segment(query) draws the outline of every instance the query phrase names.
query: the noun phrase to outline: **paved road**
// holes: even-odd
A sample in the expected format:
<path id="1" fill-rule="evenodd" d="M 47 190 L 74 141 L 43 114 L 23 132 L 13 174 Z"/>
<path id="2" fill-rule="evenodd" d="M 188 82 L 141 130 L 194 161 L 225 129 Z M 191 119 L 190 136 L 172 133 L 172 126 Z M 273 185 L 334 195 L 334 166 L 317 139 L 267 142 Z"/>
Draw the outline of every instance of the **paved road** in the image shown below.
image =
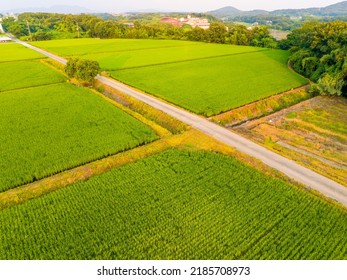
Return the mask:
<path id="1" fill-rule="evenodd" d="M 67 60 L 63 58 L 46 51 L 31 45 L 16 38 L 11 34 L 10 33 L 6 33 L 12 40 L 24 46 L 42 54 L 59 62 L 65 65 L 66 65 L 67 61 Z"/>
<path id="2" fill-rule="evenodd" d="M 268 150 L 261 146 L 224 128 L 205 119 L 182 109 L 168 104 L 112 79 L 100 76 L 96 78 L 101 82 L 139 100 L 172 116 L 184 122 L 210 136 L 242 152 L 260 160 L 269 166 L 285 174 L 296 181 L 301 183 L 310 188 L 316 190 L 322 194 L 337 201 L 347 208 L 347 188 L 338 183 L 319 174 L 273 152 Z M 66 65 L 66 59 L 57 56 L 33 46 L 15 39 L 19 43 L 23 45 L 60 62 Z"/>

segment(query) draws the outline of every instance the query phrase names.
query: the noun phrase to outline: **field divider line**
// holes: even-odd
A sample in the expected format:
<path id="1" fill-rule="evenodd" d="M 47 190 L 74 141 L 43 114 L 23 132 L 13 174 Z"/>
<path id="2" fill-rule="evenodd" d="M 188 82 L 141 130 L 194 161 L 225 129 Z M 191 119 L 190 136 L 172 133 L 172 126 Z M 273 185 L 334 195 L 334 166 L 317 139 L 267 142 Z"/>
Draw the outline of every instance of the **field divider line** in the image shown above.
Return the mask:
<path id="1" fill-rule="evenodd" d="M 110 51 L 104 51 L 88 53 L 84 54 L 72 55 L 65 55 L 68 57 L 82 56 L 86 56 L 90 54 L 108 54 L 117 53 L 141 51 L 152 50 L 160 49 L 177 48 L 189 46 L 193 45 L 197 45 L 195 44 L 185 44 L 187 45 L 176 46 L 158 47 L 146 48 L 142 48 L 126 50 Z M 50 50 L 44 49 L 48 51 Z"/>
<path id="2" fill-rule="evenodd" d="M 161 101 L 156 98 L 133 88 L 125 85 L 119 81 L 98 75 L 96 79 L 102 83 L 133 97 L 155 108 L 162 111 L 195 128 L 217 140 L 263 162 L 263 163 L 272 168 L 279 171 L 295 181 L 303 184 L 310 189 L 312 189 L 336 201 L 347 208 L 347 188 L 340 184 L 299 164 L 261 146 L 250 140 L 212 122 L 202 117 L 189 112 L 182 109 Z M 60 62 L 66 64 L 67 60 L 32 46 L 15 38 L 16 42 L 28 47 Z"/>
<path id="3" fill-rule="evenodd" d="M 176 64 L 187 62 L 203 60 L 214 59 L 224 57 L 234 56 L 241 55 L 256 53 L 264 52 L 269 51 L 269 49 L 265 49 L 263 50 L 251 51 L 238 53 L 228 54 L 219 55 L 204 57 L 189 59 L 183 60 L 179 60 L 168 62 L 163 62 L 159 63 L 142 65 L 138 66 L 134 66 L 117 69 L 106 69 L 104 70 L 109 71 L 116 72 L 125 70 L 143 68 L 157 66 L 165 65 Z"/>
<path id="4" fill-rule="evenodd" d="M 37 58 L 30 58 L 26 59 L 14 60 L 4 61 L 0 61 L 0 64 L 12 63 L 23 62 L 28 62 L 32 61 L 33 62 L 38 61 L 45 58 L 46 57 L 39 57 Z"/>
<path id="5" fill-rule="evenodd" d="M 182 134 L 172 135 L 158 139 L 150 143 L 137 146 L 132 149 L 117 153 L 113 155 L 106 156 L 54 174 L 34 182 L 15 187 L 0 193 L 0 211 L 25 202 L 31 199 L 36 198 L 69 186 L 73 184 L 87 180 L 94 176 L 100 175 L 114 168 L 117 168 L 140 160 L 164 151 L 170 149 L 179 148 L 182 143 L 185 143 L 187 136 L 191 135 L 190 130 Z"/>
<path id="6" fill-rule="evenodd" d="M 53 85 L 65 84 L 67 82 L 54 82 L 56 83 L 44 84 L 33 86 L 25 87 L 13 89 L 1 91 L 0 89 L 0 94 L 3 93 L 8 92 L 19 91 L 27 89 L 37 88 L 46 87 Z"/>

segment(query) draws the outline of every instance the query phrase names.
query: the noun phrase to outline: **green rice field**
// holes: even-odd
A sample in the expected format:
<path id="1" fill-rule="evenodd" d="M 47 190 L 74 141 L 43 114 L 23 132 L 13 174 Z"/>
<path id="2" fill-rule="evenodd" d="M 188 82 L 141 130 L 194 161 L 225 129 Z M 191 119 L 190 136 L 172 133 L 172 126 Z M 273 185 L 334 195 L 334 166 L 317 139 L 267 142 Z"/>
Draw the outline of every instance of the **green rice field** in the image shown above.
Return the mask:
<path id="1" fill-rule="evenodd" d="M 125 52 L 146 49 L 155 49 L 168 48 L 180 46 L 190 46 L 199 44 L 199 43 L 183 41 L 169 40 L 156 40 L 134 39 L 102 39 L 85 38 L 81 39 L 75 39 L 55 40 L 36 42 L 32 42 L 32 44 L 38 47 L 43 48 L 53 53 L 63 56 L 73 56 L 86 55 L 94 53 Z"/>
<path id="2" fill-rule="evenodd" d="M 112 77 L 116 79 L 196 113 L 207 116 L 215 115 L 246 104 L 308 83 L 308 81 L 292 71 L 287 66 L 288 52 L 250 47 L 178 41 L 144 40 L 132 40 L 120 39 L 116 40 L 83 39 L 79 40 L 69 40 L 37 42 L 33 44 L 65 57 L 75 56 L 98 61 L 103 69 L 109 71 Z"/>
<path id="3" fill-rule="evenodd" d="M 289 70 L 284 62 L 287 58 L 287 53 L 282 51 L 275 50 L 250 53 L 171 64 L 158 65 L 154 66 L 116 71 L 111 72 L 112 77 L 125 83 L 136 87 L 144 91 L 154 95 L 199 114 L 207 116 L 216 115 L 220 113 L 293 88 L 298 87 L 306 83 L 305 79 Z"/>
<path id="4" fill-rule="evenodd" d="M 0 212 L 0 259 L 169 259 L 299 259 L 304 260 L 347 259 L 347 213 L 326 203 L 320 199 L 280 180 L 272 178 L 229 157 L 209 152 L 170 150 L 111 171 L 83 182 Z"/>
<path id="5" fill-rule="evenodd" d="M 0 91 L 3 91 L 30 87 L 50 84 L 64 82 L 67 80 L 63 75 L 52 69 L 48 67 L 36 60 L 23 60 L 25 61 L 6 62 L 0 63 Z"/>
<path id="6" fill-rule="evenodd" d="M 41 58 L 44 58 L 44 56 L 40 54 L 21 45 L 14 43 L 7 43 L 5 44 L 0 44 L 0 54 L 1 52 L 0 58 L 0 62 L 16 61 L 21 60 L 29 60 Z"/>
<path id="7" fill-rule="evenodd" d="M 85 59 L 97 60 L 103 69 L 108 71 L 122 69 L 141 67 L 142 66 L 157 65 L 169 63 L 174 63 L 184 61 L 192 61 L 212 57 L 220 57 L 240 54 L 245 53 L 264 51 L 259 48 L 239 46 L 230 47 L 226 45 L 208 44 L 193 45 L 186 45 L 174 47 L 168 47 L 159 49 L 145 49 L 123 52 L 113 53 L 115 52 L 105 53 L 99 53 L 80 56 Z"/>
<path id="8" fill-rule="evenodd" d="M 62 171 L 77 166 L 114 154 L 157 139 L 155 133 L 148 127 L 89 91 L 69 84 L 62 83 L 52 85 L 2 92 L 0 98 L 0 192 Z"/>

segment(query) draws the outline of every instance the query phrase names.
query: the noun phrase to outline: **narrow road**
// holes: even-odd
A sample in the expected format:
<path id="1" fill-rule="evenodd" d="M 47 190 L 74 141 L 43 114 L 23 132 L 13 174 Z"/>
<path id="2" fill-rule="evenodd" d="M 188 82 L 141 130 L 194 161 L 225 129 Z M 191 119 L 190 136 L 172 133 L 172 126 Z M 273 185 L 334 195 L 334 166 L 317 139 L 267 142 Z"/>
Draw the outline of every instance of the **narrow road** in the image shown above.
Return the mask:
<path id="1" fill-rule="evenodd" d="M 166 113 L 216 139 L 244 153 L 260 160 L 269 166 L 285 174 L 296 181 L 303 184 L 308 187 L 319 192 L 324 195 L 338 202 L 347 207 L 347 188 L 336 182 L 300 165 L 293 161 L 279 155 L 247 139 L 201 117 L 161 101 L 155 98 L 123 84 L 115 80 L 97 75 L 97 79 L 104 84 L 122 92 Z M 60 62 L 66 65 L 66 59 L 62 58 L 16 39 L 10 36 L 17 42 L 40 53 Z"/>

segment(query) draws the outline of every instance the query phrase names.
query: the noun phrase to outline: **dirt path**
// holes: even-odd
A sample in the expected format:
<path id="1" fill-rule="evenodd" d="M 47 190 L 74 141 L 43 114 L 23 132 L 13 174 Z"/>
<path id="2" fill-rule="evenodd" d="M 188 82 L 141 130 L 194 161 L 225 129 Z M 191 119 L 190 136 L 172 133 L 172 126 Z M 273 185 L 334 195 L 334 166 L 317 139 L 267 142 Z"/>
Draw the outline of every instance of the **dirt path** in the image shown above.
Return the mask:
<path id="1" fill-rule="evenodd" d="M 317 191 L 347 207 L 347 188 L 317 173 L 279 155 L 249 140 L 218 125 L 211 122 L 206 119 L 152 97 L 112 79 L 100 76 L 96 78 L 101 82 L 111 87 L 137 99 L 176 118 L 226 144 L 239 150 L 244 153 L 260 160 L 269 166 L 285 174 L 296 181 L 301 183 L 308 187 Z M 23 42 L 16 39 L 16 42 L 41 53 L 64 64 L 66 63 L 66 60 Z"/>

